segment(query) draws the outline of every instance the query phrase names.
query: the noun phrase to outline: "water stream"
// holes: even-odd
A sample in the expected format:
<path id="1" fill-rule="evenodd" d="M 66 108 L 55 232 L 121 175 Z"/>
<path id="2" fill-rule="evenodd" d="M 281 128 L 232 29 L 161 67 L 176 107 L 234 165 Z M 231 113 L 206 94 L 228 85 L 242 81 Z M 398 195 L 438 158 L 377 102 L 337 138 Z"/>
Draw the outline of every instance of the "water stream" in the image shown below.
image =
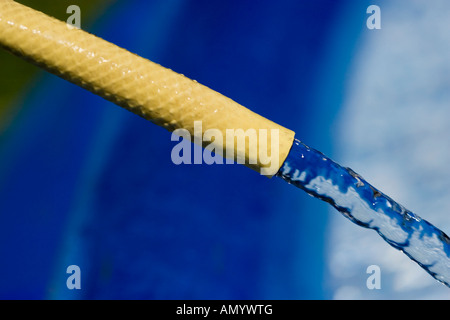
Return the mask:
<path id="1" fill-rule="evenodd" d="M 450 239 L 445 233 L 399 204 L 378 190 L 367 182 L 359 175 L 349 168 L 342 167 L 318 151 L 308 147 L 299 140 L 295 140 L 291 151 L 277 175 L 289 183 L 305 191 L 313 196 L 329 203 L 350 220 L 363 227 L 375 230 L 384 240 L 396 249 L 400 250 L 418 264 L 437 280 L 450 287 Z"/>

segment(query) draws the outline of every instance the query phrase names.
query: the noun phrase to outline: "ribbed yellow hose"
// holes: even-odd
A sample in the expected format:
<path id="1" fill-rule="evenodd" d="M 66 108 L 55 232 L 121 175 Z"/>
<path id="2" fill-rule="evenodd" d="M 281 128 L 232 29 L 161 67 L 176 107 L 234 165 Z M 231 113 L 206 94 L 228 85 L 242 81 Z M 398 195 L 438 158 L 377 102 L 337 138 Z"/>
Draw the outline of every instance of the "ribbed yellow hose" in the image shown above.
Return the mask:
<path id="1" fill-rule="evenodd" d="M 84 31 L 72 27 L 63 22 L 10 0 L 0 0 L 0 45 L 15 54 L 51 72 L 131 111 L 171 131 L 180 128 L 187 129 L 194 138 L 194 121 L 202 121 L 203 133 L 210 129 L 218 129 L 225 138 L 227 129 L 257 130 L 268 129 L 268 139 L 258 139 L 258 149 L 265 147 L 269 154 L 278 151 L 271 148 L 270 129 L 278 129 L 279 135 L 278 152 L 279 166 L 266 175 L 270 176 L 276 173 L 289 153 L 294 137 L 293 132 L 255 113 L 226 97 L 184 76 L 163 67 Z M 227 149 L 233 148 L 235 159 L 244 159 L 247 166 L 257 171 L 269 165 L 260 158 L 260 153 L 255 154 L 249 150 L 248 143 L 243 147 L 234 140 L 233 145 L 224 143 L 219 146 L 223 148 L 223 155 L 227 154 Z M 203 142 L 204 147 L 211 142 Z"/>

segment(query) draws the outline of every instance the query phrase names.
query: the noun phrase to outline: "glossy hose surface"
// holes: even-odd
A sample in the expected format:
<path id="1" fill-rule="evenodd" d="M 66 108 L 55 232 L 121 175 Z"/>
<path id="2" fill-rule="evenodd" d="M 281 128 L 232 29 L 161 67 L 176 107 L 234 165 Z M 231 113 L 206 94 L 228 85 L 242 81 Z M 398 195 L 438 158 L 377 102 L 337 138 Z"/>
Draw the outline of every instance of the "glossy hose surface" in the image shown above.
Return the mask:
<path id="1" fill-rule="evenodd" d="M 0 0 L 0 45 L 15 54 L 122 107 L 171 131 L 180 128 L 187 129 L 194 138 L 194 121 L 202 121 L 202 134 L 210 129 L 219 130 L 225 138 L 227 130 L 241 129 L 245 132 L 250 129 L 258 131 L 264 129 L 268 131 L 267 139 L 258 139 L 258 150 L 262 148 L 269 154 L 278 152 L 278 166 L 264 175 L 270 176 L 274 175 L 287 157 L 294 138 L 295 133 L 253 112 L 230 99 L 184 76 L 163 67 L 82 30 L 74 28 L 63 22 L 10 0 Z M 235 159 L 244 159 L 247 166 L 258 171 L 268 167 L 267 160 L 262 160 L 259 153 L 250 152 L 248 145 L 238 144 L 233 138 L 233 144 L 216 142 L 218 147 L 223 149 L 223 155 L 227 154 L 226 150 L 232 148 Z M 277 129 L 279 141 L 276 145 L 276 150 L 272 150 L 271 129 Z M 212 142 L 202 142 L 204 147 Z"/>

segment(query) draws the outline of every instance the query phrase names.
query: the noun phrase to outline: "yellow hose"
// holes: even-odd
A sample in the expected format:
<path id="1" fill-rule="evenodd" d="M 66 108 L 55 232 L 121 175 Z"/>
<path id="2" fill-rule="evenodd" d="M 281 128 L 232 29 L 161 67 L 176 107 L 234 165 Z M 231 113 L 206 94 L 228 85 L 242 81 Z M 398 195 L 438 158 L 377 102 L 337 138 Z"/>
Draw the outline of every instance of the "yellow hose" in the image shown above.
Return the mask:
<path id="1" fill-rule="evenodd" d="M 218 129 L 225 138 L 227 129 L 234 130 L 241 129 L 246 132 L 249 128 L 257 131 L 264 129 L 268 131 L 267 139 L 258 139 L 258 151 L 262 148 L 270 153 L 278 151 L 279 166 L 264 175 L 271 176 L 277 172 L 289 153 L 295 133 L 253 112 L 230 99 L 184 76 L 163 67 L 82 30 L 74 28 L 63 22 L 10 0 L 0 0 L 0 45 L 9 51 L 126 109 L 171 131 L 180 128 L 187 129 L 194 138 L 194 121 L 202 121 L 202 134 L 211 129 Z M 247 142 L 244 147 L 233 139 L 233 143 L 218 144 L 223 150 L 224 156 L 231 147 L 235 159 L 245 159 L 245 165 L 257 171 L 268 167 L 267 160 L 260 157 L 260 152 L 250 152 Z M 271 140 L 271 129 L 279 130 L 279 142 L 273 151 Z M 212 142 L 202 142 L 204 147 Z"/>

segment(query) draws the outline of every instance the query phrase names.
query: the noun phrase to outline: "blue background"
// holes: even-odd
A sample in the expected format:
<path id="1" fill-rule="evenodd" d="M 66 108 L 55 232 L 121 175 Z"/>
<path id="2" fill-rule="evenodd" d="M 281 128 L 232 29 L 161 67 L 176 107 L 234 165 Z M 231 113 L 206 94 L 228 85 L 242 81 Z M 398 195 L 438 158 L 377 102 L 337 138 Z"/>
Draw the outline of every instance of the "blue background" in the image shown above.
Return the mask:
<path id="1" fill-rule="evenodd" d="M 324 247 L 329 206 L 276 178 L 268 179 L 241 165 L 173 165 L 170 156 L 173 145 L 170 133 L 98 97 L 43 71 L 34 86 L 24 90 L 21 111 L 0 141 L 0 298 L 18 299 L 327 299 L 331 297 L 326 280 Z M 262 115 L 295 131 L 300 139 L 330 156 L 333 152 L 330 126 L 341 102 L 343 85 L 358 35 L 365 25 L 367 1 L 315 1 L 143 1 L 117 1 L 100 14 L 88 31 L 207 85 Z M 81 268 L 81 290 L 68 290 L 66 268 L 73 263 Z"/>

